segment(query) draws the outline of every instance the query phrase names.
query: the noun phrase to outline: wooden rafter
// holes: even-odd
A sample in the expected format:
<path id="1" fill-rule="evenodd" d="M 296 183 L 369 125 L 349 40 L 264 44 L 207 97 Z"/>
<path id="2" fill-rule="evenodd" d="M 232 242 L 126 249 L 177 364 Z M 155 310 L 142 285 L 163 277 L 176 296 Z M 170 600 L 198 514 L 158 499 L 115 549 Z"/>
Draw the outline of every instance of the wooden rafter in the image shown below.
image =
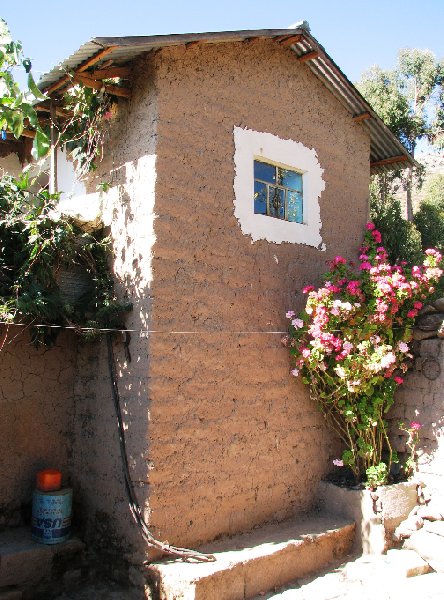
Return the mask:
<path id="1" fill-rule="evenodd" d="M 352 117 L 352 120 L 355 122 L 359 122 L 373 118 L 369 112 L 364 112 Z"/>
<path id="2" fill-rule="evenodd" d="M 75 74 L 81 73 L 99 61 L 113 50 L 116 46 L 110 46 L 105 48 L 83 63 L 74 71 L 74 75 Z M 48 95 L 51 95 L 54 91 L 58 90 L 63 87 L 71 81 L 72 81 L 72 77 L 70 75 L 66 75 L 45 90 Z"/>
<path id="3" fill-rule="evenodd" d="M 320 55 L 319 51 L 315 50 L 308 52 L 298 57 L 298 61 L 302 63 L 308 61 L 313 60 L 319 57 Z"/>
<path id="4" fill-rule="evenodd" d="M 64 118 L 68 118 L 73 115 L 72 114 L 71 112 L 61 108 L 57 107 L 56 108 L 56 112 L 57 116 Z M 44 104 L 40 104 L 36 106 L 35 107 L 36 111 L 43 112 L 50 112 L 50 110 L 49 106 L 45 106 Z"/>
<path id="5" fill-rule="evenodd" d="M 76 73 L 73 77 L 74 82 L 82 83 L 86 87 L 98 90 L 104 89 L 109 94 L 122 97 L 129 98 L 131 94 L 129 88 L 122 87 L 110 85 L 105 85 L 100 81 L 98 81 L 90 77 L 85 74 Z"/>
<path id="6" fill-rule="evenodd" d="M 76 73 L 80 73 L 84 71 L 101 60 L 105 56 L 114 50 L 117 46 L 110 46 L 105 48 L 93 56 L 76 69 Z"/>
<path id="7" fill-rule="evenodd" d="M 94 79 L 98 80 L 112 78 L 117 78 L 128 79 L 131 75 L 132 69 L 128 67 L 110 67 L 112 68 L 100 69 L 87 73 Z"/>
<path id="8" fill-rule="evenodd" d="M 409 161 L 409 157 L 405 155 L 398 155 L 400 156 L 396 156 L 384 159 L 377 161 L 371 162 L 370 165 L 371 168 L 381 166 L 392 164 L 399 162 L 404 162 Z"/>
<path id="9" fill-rule="evenodd" d="M 281 46 L 285 47 L 290 46 L 299 42 L 300 42 L 303 36 L 300 34 L 295 34 L 297 35 L 284 36 L 280 36 L 276 38 L 274 38 L 274 41 L 278 42 Z"/>

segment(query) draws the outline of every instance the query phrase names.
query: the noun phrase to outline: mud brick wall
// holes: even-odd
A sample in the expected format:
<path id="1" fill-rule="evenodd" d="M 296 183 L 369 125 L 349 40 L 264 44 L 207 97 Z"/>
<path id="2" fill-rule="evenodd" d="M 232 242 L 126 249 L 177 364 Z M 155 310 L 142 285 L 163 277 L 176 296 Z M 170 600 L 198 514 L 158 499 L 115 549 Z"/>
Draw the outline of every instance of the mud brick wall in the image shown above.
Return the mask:
<path id="1" fill-rule="evenodd" d="M 95 181 L 90 183 L 90 189 L 94 192 L 97 181 L 107 181 L 112 188 L 103 197 L 103 219 L 111 239 L 112 256 L 111 262 L 118 298 L 133 303 L 133 309 L 121 322 L 134 333 L 113 336 L 113 344 L 129 460 L 133 481 L 142 508 L 147 509 L 149 433 L 148 429 L 149 413 L 147 383 L 149 364 L 149 338 L 140 336 L 139 332 L 150 328 L 149 316 L 151 303 L 150 281 L 153 238 L 155 168 L 155 138 L 156 100 L 149 60 L 135 68 L 138 76 L 133 85 L 131 101 L 119 101 L 119 105 L 113 109 L 109 142 Z M 82 346 L 78 359 L 78 374 L 75 390 L 74 449 L 73 453 L 74 495 L 79 505 L 87 541 L 110 556 L 105 565 L 117 578 L 126 560 L 133 560 L 131 553 L 146 547 L 131 516 L 124 484 L 117 426 L 113 402 L 106 339 L 93 344 Z"/>
<path id="2" fill-rule="evenodd" d="M 422 426 L 419 431 L 420 441 L 418 448 L 418 467 L 419 475 L 431 490 L 444 494 L 444 398 L 443 394 L 444 384 L 444 342 L 440 339 L 428 339 L 422 341 L 418 344 L 419 354 L 416 358 L 414 369 L 406 375 L 404 383 L 397 391 L 394 405 L 388 415 L 391 426 L 391 437 L 395 449 L 399 452 L 406 452 L 405 435 L 399 431 L 398 426 L 400 421 L 408 425 L 413 421 L 419 422 Z"/>
<path id="3" fill-rule="evenodd" d="M 351 117 L 306 67 L 297 62 L 292 52 L 268 40 L 247 43 L 168 48 L 161 51 L 153 58 L 158 99 L 156 211 L 152 287 L 152 328 L 156 330 L 195 333 L 151 336 L 148 389 L 150 405 L 149 442 L 149 503 L 151 527 L 158 537 L 176 544 L 195 545 L 223 534 L 233 534 L 270 519 L 279 519 L 311 508 L 316 486 L 333 455 L 334 442 L 300 382 L 290 378 L 288 352 L 281 344 L 281 335 L 253 332 L 286 330 L 285 310 L 302 308 L 302 286 L 318 282 L 328 260 L 338 253 L 355 256 L 366 221 L 369 174 L 369 139 L 365 129 L 352 122 Z M 321 199 L 322 233 L 327 252 L 296 244 L 255 242 L 243 234 L 233 213 L 234 125 L 298 141 L 317 152 L 326 186 Z"/>
<path id="4" fill-rule="evenodd" d="M 77 341 L 72 333 L 60 334 L 54 347 L 50 349 L 36 349 L 31 343 L 28 332 L 11 326 L 8 331 L 2 326 L 0 332 L 1 341 L 8 335 L 0 353 L 0 527 L 20 525 L 30 517 L 30 505 L 37 471 L 43 468 L 56 468 L 61 469 L 66 481 L 70 480 L 71 473 L 69 465 L 72 451 L 73 399 Z"/>

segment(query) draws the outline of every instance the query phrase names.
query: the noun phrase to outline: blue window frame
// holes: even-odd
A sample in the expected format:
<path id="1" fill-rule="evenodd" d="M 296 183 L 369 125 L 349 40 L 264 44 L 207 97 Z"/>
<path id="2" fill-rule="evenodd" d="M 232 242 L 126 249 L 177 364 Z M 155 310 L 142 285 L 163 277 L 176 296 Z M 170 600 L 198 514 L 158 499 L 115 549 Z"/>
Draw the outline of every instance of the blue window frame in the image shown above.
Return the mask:
<path id="1" fill-rule="evenodd" d="M 254 160 L 254 213 L 297 223 L 303 223 L 303 178 L 302 174 L 294 170 L 277 166 L 260 160 Z"/>

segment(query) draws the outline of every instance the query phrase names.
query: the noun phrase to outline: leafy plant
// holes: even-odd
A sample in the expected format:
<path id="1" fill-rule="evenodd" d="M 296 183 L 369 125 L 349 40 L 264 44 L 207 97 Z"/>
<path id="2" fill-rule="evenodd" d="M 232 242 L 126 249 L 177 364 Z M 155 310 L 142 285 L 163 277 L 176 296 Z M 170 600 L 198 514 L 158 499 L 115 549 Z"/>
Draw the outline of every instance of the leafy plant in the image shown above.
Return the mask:
<path id="1" fill-rule="evenodd" d="M 385 485 L 388 481 L 388 476 L 389 474 L 387 465 L 383 462 L 378 464 L 367 468 L 366 471 L 367 482 L 367 486 L 371 488 L 375 488 L 381 485 Z"/>
<path id="2" fill-rule="evenodd" d="M 396 69 L 385 71 L 376 66 L 364 73 L 357 87 L 386 124 L 414 156 L 418 140 L 425 139 L 438 146 L 442 146 L 444 117 L 443 102 L 443 66 L 430 50 L 404 49 L 399 51 Z M 395 181 L 401 177 L 401 171 L 390 174 L 375 175 L 373 179 L 381 197 L 393 194 Z M 407 217 L 409 221 L 413 221 L 413 207 L 412 192 L 417 169 L 409 167 L 404 182 L 406 193 Z"/>
<path id="3" fill-rule="evenodd" d="M 384 246 L 388 254 L 389 260 L 393 263 L 404 261 L 410 266 L 422 260 L 422 241 L 421 234 L 416 225 L 404 219 L 399 199 L 394 197 L 389 196 L 382 200 L 377 195 L 371 195 L 370 208 L 370 212 L 372 220 L 376 227 L 381 233 L 384 240 Z M 429 244 L 425 247 L 435 247 L 435 244 Z"/>
<path id="4" fill-rule="evenodd" d="M 399 425 L 399 429 L 407 434 L 407 438 L 406 445 L 409 451 L 409 455 L 403 467 L 406 475 L 408 477 L 413 474 L 416 468 L 416 449 L 419 442 L 419 431 L 422 427 L 420 423 L 416 422 L 411 422 L 409 426 L 406 426 L 402 421 Z"/>
<path id="5" fill-rule="evenodd" d="M 33 151 L 35 157 L 39 158 L 47 154 L 50 146 L 48 137 L 40 125 L 32 100 L 45 98 L 37 87 L 31 72 L 31 61 L 24 57 L 21 43 L 13 41 L 8 28 L 4 20 L 0 18 L 0 87 L 1 91 L 0 104 L 0 128 L 2 139 L 6 139 L 7 132 L 11 132 L 17 140 L 20 137 L 27 123 L 35 132 Z M 24 68 L 28 78 L 28 85 L 29 89 L 26 94 L 21 91 L 12 74 L 13 69 L 20 66 Z"/>
<path id="6" fill-rule="evenodd" d="M 0 320 L 7 322 L 18 322 L 34 325 L 65 325 L 81 327 L 107 328 L 117 326 L 122 312 L 129 309 L 130 305 L 118 302 L 113 293 L 113 285 L 107 262 L 107 239 L 99 234 L 85 233 L 70 220 L 59 215 L 56 209 L 57 195 L 51 195 L 45 190 L 30 192 L 28 177 L 16 179 L 4 175 L 0 180 Z M 62 288 L 60 274 L 63 269 L 72 269 L 73 265 L 78 268 L 89 281 L 84 294 L 73 301 L 66 297 Z M 42 328 L 43 337 L 36 340 L 49 344 L 53 338 Z"/>
<path id="7" fill-rule="evenodd" d="M 70 116 L 62 124 L 58 144 L 69 152 L 76 166 L 76 176 L 80 179 L 97 168 L 97 164 L 102 158 L 103 141 L 108 129 L 107 125 L 112 116 L 111 108 L 112 104 L 111 97 L 104 92 L 88 88 L 80 84 L 70 88 L 64 96 L 64 107 Z"/>
<path id="8" fill-rule="evenodd" d="M 380 234 L 373 223 L 369 223 L 359 259 L 360 263 L 358 272 L 341 256 L 335 257 L 321 287 L 316 290 L 312 285 L 304 288 L 307 298 L 305 309 L 297 317 L 294 311 L 288 311 L 287 316 L 291 321 L 288 342 L 294 366 L 292 375 L 301 376 L 330 426 L 338 433 L 346 448 L 341 463 L 350 467 L 358 481 L 368 477 L 381 479 L 385 470 L 388 474 L 394 457 L 388 436 L 385 415 L 394 402 L 394 393 L 409 365 L 409 348 L 414 320 L 428 295 L 433 292 L 434 286 L 441 276 L 441 254 L 435 250 L 427 250 L 422 265 L 407 269 L 401 264 L 391 265 Z"/>

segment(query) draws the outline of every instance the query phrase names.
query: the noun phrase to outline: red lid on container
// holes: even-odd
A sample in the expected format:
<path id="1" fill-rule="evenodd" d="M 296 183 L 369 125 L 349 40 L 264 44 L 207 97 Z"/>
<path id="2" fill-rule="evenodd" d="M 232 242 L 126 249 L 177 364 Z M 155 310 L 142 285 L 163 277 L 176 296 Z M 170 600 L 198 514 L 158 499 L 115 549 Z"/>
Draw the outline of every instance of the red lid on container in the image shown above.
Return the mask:
<path id="1" fill-rule="evenodd" d="M 55 491 L 60 490 L 61 486 L 62 473 L 60 471 L 53 469 L 45 469 L 37 473 L 37 482 L 36 480 L 37 489 L 41 491 Z"/>

